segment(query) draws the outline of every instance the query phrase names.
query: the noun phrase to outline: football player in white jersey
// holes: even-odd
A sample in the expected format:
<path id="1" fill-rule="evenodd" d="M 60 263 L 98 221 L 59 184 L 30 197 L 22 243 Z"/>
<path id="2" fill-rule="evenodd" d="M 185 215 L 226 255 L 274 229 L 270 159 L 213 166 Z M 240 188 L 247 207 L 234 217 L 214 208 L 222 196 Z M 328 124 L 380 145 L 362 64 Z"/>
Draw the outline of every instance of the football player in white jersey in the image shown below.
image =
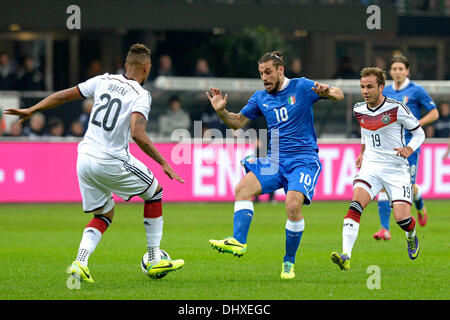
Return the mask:
<path id="1" fill-rule="evenodd" d="M 78 148 L 77 172 L 83 205 L 83 210 L 94 214 L 94 218 L 88 223 L 83 233 L 77 256 L 70 268 L 70 273 L 85 282 L 94 282 L 88 268 L 88 259 L 99 243 L 103 234 L 111 223 L 114 215 L 114 204 L 112 193 L 127 201 L 138 194 L 144 201 L 144 224 L 149 254 L 149 261 L 147 267 L 148 275 L 152 278 L 159 278 L 171 271 L 181 268 L 185 262 L 181 259 L 175 260 L 162 259 L 159 247 L 162 236 L 163 224 L 161 199 L 163 191 L 157 180 L 149 169 L 129 153 L 129 140 L 130 136 L 146 154 L 158 163 L 169 177 L 183 183 L 183 179 L 178 176 L 155 147 L 145 131 L 150 110 L 151 100 L 150 93 L 141 86 L 148 77 L 151 67 L 150 50 L 144 44 L 134 44 L 130 48 L 126 58 L 125 75 L 105 74 L 94 77 L 74 87 L 54 93 L 30 108 L 24 109 L 7 109 L 5 114 L 18 115 L 21 123 L 30 118 L 34 113 L 56 107 L 66 102 L 83 98 L 94 98 L 94 103 L 87 131 Z"/>
<path id="2" fill-rule="evenodd" d="M 330 258 L 343 270 L 350 269 L 350 259 L 352 250 L 358 234 L 361 215 L 365 207 L 376 197 L 380 190 L 385 189 L 392 204 L 395 218 L 397 223 L 406 233 L 408 254 L 411 260 L 417 258 L 419 251 L 418 239 L 416 235 L 415 220 L 410 213 L 413 193 L 407 158 L 422 144 L 425 138 L 425 134 L 419 123 L 407 106 L 396 100 L 387 98 L 382 94 L 385 83 L 385 74 L 380 68 L 364 68 L 361 72 L 360 86 L 362 95 L 365 101 L 355 104 L 353 112 L 361 127 L 361 137 L 362 143 L 361 152 L 357 160 L 357 167 L 361 168 L 354 179 L 353 196 L 348 212 L 344 219 L 343 230 L 343 253 L 333 252 Z M 412 133 L 412 140 L 405 146 L 404 128 Z"/>

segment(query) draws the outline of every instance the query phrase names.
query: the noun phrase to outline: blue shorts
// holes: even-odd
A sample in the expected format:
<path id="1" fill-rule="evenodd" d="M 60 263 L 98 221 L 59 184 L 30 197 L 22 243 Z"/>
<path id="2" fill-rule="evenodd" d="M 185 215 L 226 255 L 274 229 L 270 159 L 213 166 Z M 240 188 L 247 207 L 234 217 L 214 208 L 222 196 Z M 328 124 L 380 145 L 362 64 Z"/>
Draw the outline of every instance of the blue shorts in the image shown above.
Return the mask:
<path id="1" fill-rule="evenodd" d="M 301 192 L 305 197 L 304 204 L 309 205 L 313 197 L 319 175 L 322 169 L 322 165 L 318 159 L 310 158 L 301 158 L 285 159 L 278 161 L 268 158 L 256 158 L 252 156 L 249 156 L 240 162 L 244 166 L 246 173 L 251 172 L 255 174 L 262 187 L 262 194 L 270 193 L 283 187 L 286 194 L 290 190 Z"/>
<path id="2" fill-rule="evenodd" d="M 416 151 L 407 158 L 407 160 L 409 164 L 409 168 L 411 179 L 411 183 L 415 185 L 417 173 L 418 169 L 418 165 L 420 153 L 421 152 L 416 150 Z"/>

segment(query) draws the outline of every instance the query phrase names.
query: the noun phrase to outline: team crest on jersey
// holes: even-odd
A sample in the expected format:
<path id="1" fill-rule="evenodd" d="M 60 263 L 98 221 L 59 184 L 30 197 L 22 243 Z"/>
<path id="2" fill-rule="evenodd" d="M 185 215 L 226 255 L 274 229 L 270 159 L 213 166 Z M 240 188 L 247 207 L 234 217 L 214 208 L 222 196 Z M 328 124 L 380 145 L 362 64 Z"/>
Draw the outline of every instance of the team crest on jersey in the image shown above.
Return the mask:
<path id="1" fill-rule="evenodd" d="M 388 115 L 390 114 L 386 114 L 382 116 L 381 120 L 383 124 L 387 124 L 390 123 L 391 119 L 392 118 Z"/>
<path id="2" fill-rule="evenodd" d="M 389 110 L 381 114 L 375 115 L 373 116 L 369 114 L 354 112 L 354 114 L 357 120 L 363 128 L 374 131 L 379 129 L 396 121 L 397 121 L 397 113 L 398 107 Z"/>
<path id="3" fill-rule="evenodd" d="M 402 102 L 405 104 L 407 104 L 408 100 L 409 100 L 408 96 L 403 96 L 402 98 Z"/>
<path id="4" fill-rule="evenodd" d="M 288 102 L 290 105 L 294 105 L 296 101 L 295 96 L 291 96 L 288 98 Z"/>

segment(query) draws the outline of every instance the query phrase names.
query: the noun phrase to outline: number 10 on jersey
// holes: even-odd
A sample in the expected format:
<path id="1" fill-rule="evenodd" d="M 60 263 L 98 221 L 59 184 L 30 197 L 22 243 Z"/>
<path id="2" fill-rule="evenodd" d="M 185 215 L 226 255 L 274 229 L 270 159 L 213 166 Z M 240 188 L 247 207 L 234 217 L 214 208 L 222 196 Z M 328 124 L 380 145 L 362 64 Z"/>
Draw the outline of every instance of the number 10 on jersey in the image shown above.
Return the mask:
<path id="1" fill-rule="evenodd" d="M 285 107 L 283 107 L 278 110 L 279 109 L 273 109 L 273 110 L 275 113 L 276 114 L 277 122 L 286 121 L 288 120 L 288 115 L 287 108 Z"/>

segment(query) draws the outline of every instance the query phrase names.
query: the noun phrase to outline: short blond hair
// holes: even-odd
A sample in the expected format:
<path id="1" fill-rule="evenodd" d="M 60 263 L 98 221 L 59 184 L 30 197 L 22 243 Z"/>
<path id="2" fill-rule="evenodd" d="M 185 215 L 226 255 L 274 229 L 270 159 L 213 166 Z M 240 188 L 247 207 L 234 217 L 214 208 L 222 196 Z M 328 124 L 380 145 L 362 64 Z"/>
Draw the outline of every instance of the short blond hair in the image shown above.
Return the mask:
<path id="1" fill-rule="evenodd" d="M 386 76 L 386 75 L 385 71 L 381 70 L 380 68 L 374 67 L 365 67 L 367 68 L 363 68 L 360 73 L 361 77 L 361 78 L 366 77 L 373 75 L 377 78 L 376 79 L 378 86 L 382 85 L 385 86 Z"/>

